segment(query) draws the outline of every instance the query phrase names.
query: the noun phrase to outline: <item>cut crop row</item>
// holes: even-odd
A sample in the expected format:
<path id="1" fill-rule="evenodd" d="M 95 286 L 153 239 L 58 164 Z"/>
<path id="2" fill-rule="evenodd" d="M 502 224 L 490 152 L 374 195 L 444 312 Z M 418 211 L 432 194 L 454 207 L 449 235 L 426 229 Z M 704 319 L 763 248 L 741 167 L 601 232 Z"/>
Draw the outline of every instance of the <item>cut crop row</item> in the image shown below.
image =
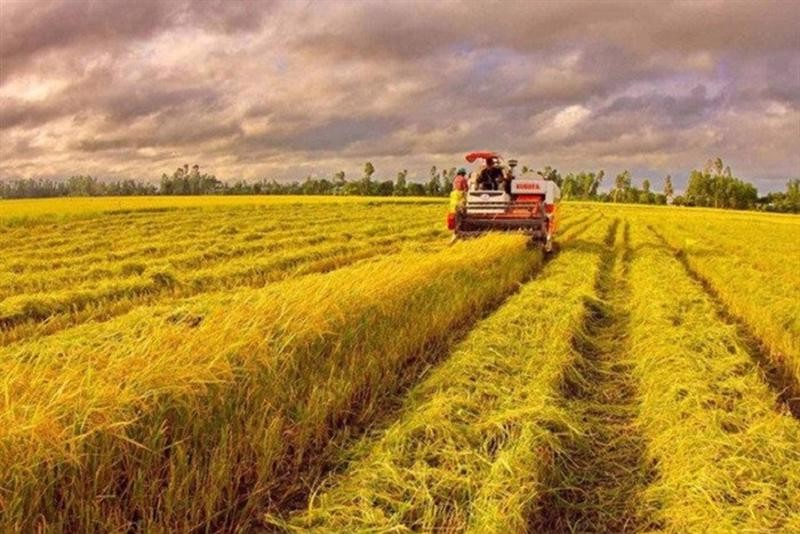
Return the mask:
<path id="1" fill-rule="evenodd" d="M 800 259 L 800 253 L 794 255 L 796 261 L 792 262 L 792 255 L 780 251 L 770 257 L 769 265 L 787 264 L 786 268 L 767 269 L 750 266 L 734 253 L 736 249 L 732 243 L 715 251 L 707 251 L 708 244 L 701 250 L 686 242 L 686 237 L 669 228 L 653 225 L 657 232 L 685 263 L 689 272 L 703 282 L 726 305 L 727 311 L 747 324 L 757 338 L 757 342 L 764 345 L 773 366 L 777 368 L 790 389 L 793 396 L 800 397 L 800 301 L 797 297 L 799 286 L 796 264 Z M 770 240 L 771 236 L 759 235 L 757 241 Z M 784 272 L 782 277 L 775 274 Z"/>
<path id="2" fill-rule="evenodd" d="M 141 275 L 106 279 L 103 283 L 43 294 L 25 294 L 9 297 L 0 303 L 0 344 L 5 344 L 39 333 L 52 333 L 66 326 L 77 324 L 90 319 L 105 319 L 125 312 L 138 305 L 156 301 L 161 294 L 173 298 L 240 286 L 260 286 L 295 273 L 323 272 L 368 257 L 397 251 L 397 246 L 404 242 L 439 240 L 444 244 L 445 229 L 431 227 L 424 222 L 407 224 L 398 234 L 391 225 L 344 225 L 346 241 L 338 243 L 334 241 L 315 245 L 311 244 L 296 251 L 287 251 L 283 245 L 294 245 L 291 239 L 279 246 L 271 246 L 268 254 L 261 255 L 258 259 L 247 257 L 206 268 L 181 273 L 169 268 L 144 270 Z M 594 219 L 578 218 L 567 221 L 562 232 L 592 224 Z M 374 236 L 367 239 L 351 240 L 355 237 Z M 390 233 L 382 236 L 384 230 Z"/>
<path id="3" fill-rule="evenodd" d="M 664 244 L 642 225 L 634 225 L 636 250 L 630 274 L 633 282 L 631 355 L 640 385 L 639 426 L 648 439 L 647 454 L 660 474 L 646 491 L 646 503 L 663 532 L 719 531 L 724 532 L 800 532 L 800 423 L 778 409 L 775 394 L 769 390 L 734 326 L 718 320 L 715 304 L 698 283 L 690 279 L 681 264 Z"/>
<path id="4" fill-rule="evenodd" d="M 34 233 L 27 236 L 28 251 L 7 245 L 11 259 L 6 267 L 13 272 L 23 272 L 29 267 L 76 265 L 97 259 L 112 250 L 111 259 L 122 259 L 116 254 L 128 255 L 142 249 L 143 242 L 151 241 L 147 246 L 165 242 L 188 246 L 195 240 L 214 236 L 232 240 L 245 241 L 284 231 L 309 231 L 330 225 L 339 226 L 346 223 L 363 222 L 380 223 L 387 219 L 392 223 L 391 213 L 370 213 L 364 208 L 353 213 L 330 209 L 322 213 L 306 207 L 288 213 L 269 211 L 263 211 L 253 214 L 230 212 L 216 215 L 208 214 L 206 221 L 195 214 L 174 213 L 170 222 L 170 228 L 159 227 L 127 228 L 102 228 L 92 231 L 78 231 L 63 244 L 57 245 L 41 239 Z M 404 208 L 404 214 L 413 222 L 432 219 L 433 209 L 422 210 L 412 207 Z"/>
<path id="5" fill-rule="evenodd" d="M 144 249 L 139 249 L 139 255 L 120 262 L 117 253 L 109 253 L 110 261 L 100 261 L 87 265 L 74 265 L 40 274 L 24 274 L 0 275 L 0 298 L 28 293 L 57 291 L 66 287 L 72 290 L 91 289 L 100 280 L 106 283 L 115 280 L 130 278 L 155 272 L 208 269 L 227 261 L 256 256 L 261 257 L 291 248 L 295 250 L 321 243 L 341 243 L 373 236 L 405 235 L 423 228 L 432 228 L 428 222 L 394 226 L 372 223 L 356 224 L 344 222 L 340 225 L 331 225 L 322 230 L 307 228 L 275 232 L 258 240 L 248 240 L 228 243 L 221 237 L 214 242 L 202 242 L 171 244 L 166 240 L 161 247 L 152 245 Z M 77 284 L 83 284 L 89 287 L 81 287 Z M 166 250 L 171 251 L 164 256 Z"/>
<path id="6" fill-rule="evenodd" d="M 467 321 L 515 287 L 537 265 L 538 252 L 528 251 L 522 238 L 496 236 L 489 240 L 472 240 L 433 254 L 406 254 L 359 266 L 285 282 L 263 289 L 197 299 L 178 312 L 168 305 L 106 323 L 85 325 L 61 335 L 0 350 L 0 468 L 4 511 L 0 529 L 109 530 L 218 530 L 241 524 L 293 483 L 293 473 L 313 462 L 317 452 L 336 437 L 342 421 L 372 417 L 377 399 L 393 386 L 409 359 L 423 357 L 433 342 L 445 343 L 454 326 Z"/>
<path id="7" fill-rule="evenodd" d="M 444 199 L 413 197 L 395 197 L 391 198 L 344 196 L 248 195 L 236 195 L 226 196 L 211 195 L 207 196 L 151 196 L 129 197 L 78 197 L 46 199 L 3 200 L 4 211 L 0 216 L 0 230 L 30 227 L 83 220 L 101 215 L 124 215 L 132 213 L 158 213 L 190 209 L 208 211 L 233 208 L 250 209 L 261 207 L 266 209 L 284 206 L 327 206 L 346 205 L 355 209 L 361 206 L 412 205 L 444 205 Z"/>
<path id="8" fill-rule="evenodd" d="M 448 532 L 505 533 L 524 532 L 545 484 L 554 452 L 560 445 L 560 437 L 576 424 L 554 401 L 575 355 L 571 340 L 581 327 L 585 299 L 590 296 L 598 267 L 601 239 L 607 225 L 595 224 L 580 241 L 563 243 L 562 252 L 494 314 L 480 323 L 441 366 L 411 392 L 398 420 L 378 435 L 359 444 L 355 459 L 343 474 L 330 478 L 322 489 L 309 488 L 313 499 L 306 509 L 286 519 L 271 513 L 266 522 L 283 530 L 302 532 Z"/>
<path id="9" fill-rule="evenodd" d="M 253 206 L 175 209 L 156 211 L 149 210 L 105 213 L 94 213 L 78 219 L 49 221 L 45 218 L 38 222 L 32 217 L 31 225 L 5 229 L 10 241 L 25 247 L 28 243 L 24 236 L 33 234 L 41 236 L 42 240 L 64 241 L 68 242 L 75 236 L 101 233 L 105 227 L 112 231 L 122 233 L 128 230 L 141 231 L 169 232 L 185 221 L 199 225 L 208 224 L 215 226 L 236 220 L 271 221 L 279 214 L 283 220 L 295 220 L 304 211 L 318 215 L 330 210 L 344 212 L 358 210 L 358 206 L 349 209 L 345 206 L 333 204 L 329 206 L 306 204 L 301 211 L 285 205 L 267 206 Z"/>

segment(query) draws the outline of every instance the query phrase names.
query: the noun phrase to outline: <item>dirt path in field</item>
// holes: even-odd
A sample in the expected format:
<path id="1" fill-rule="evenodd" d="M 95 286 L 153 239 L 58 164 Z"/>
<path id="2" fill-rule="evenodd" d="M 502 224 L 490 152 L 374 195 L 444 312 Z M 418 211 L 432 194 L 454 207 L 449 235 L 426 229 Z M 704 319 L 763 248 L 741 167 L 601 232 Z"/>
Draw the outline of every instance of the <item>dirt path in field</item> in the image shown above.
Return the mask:
<path id="1" fill-rule="evenodd" d="M 635 425 L 637 409 L 635 380 L 631 373 L 632 366 L 626 359 L 628 347 L 628 270 L 632 253 L 629 243 L 627 223 L 623 228 L 617 220 L 611 227 L 605 241 L 606 249 L 601 260 L 601 269 L 595 285 L 597 301 L 588 302 L 584 324 L 584 334 L 574 341 L 580 356 L 575 374 L 565 386 L 565 402 L 568 409 L 579 415 L 583 423 L 583 434 L 567 444 L 566 450 L 557 456 L 552 485 L 540 504 L 538 515 L 533 519 L 530 530 L 534 532 L 636 532 L 654 526 L 641 516 L 640 492 L 654 476 L 644 461 L 645 441 Z"/>
<path id="2" fill-rule="evenodd" d="M 770 357 L 768 347 L 755 333 L 748 323 L 742 318 L 734 314 L 722 299 L 709 280 L 694 269 L 683 251 L 671 246 L 664 236 L 652 226 L 648 225 L 648 229 L 653 233 L 663 246 L 670 250 L 681 264 L 689 277 L 701 287 L 713 304 L 719 320 L 735 328 L 736 336 L 753 360 L 758 366 L 764 379 L 775 393 L 780 404 L 779 410 L 786 411 L 800 421 L 800 383 L 789 370 L 780 366 Z"/>

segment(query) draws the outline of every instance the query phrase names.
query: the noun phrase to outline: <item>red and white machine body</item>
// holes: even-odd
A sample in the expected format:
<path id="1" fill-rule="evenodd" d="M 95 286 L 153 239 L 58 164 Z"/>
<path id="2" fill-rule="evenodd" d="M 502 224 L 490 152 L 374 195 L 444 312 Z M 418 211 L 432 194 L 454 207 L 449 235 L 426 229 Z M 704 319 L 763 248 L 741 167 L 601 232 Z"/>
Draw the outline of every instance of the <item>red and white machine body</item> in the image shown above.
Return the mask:
<path id="1" fill-rule="evenodd" d="M 551 250 L 554 233 L 556 229 L 557 207 L 561 191 L 555 182 L 542 179 L 516 177 L 512 174 L 517 161 L 511 160 L 508 166 L 499 166 L 502 170 L 502 178 L 493 189 L 477 189 L 477 182 L 472 180 L 470 190 L 464 192 L 458 208 L 448 216 L 448 227 L 453 230 L 457 237 L 480 234 L 489 231 L 504 231 L 519 232 L 529 236 L 533 242 L 544 246 L 547 251 Z M 499 155 L 492 152 L 475 152 L 467 155 L 467 161 L 472 162 L 479 158 L 490 160 L 496 167 L 499 163 Z"/>

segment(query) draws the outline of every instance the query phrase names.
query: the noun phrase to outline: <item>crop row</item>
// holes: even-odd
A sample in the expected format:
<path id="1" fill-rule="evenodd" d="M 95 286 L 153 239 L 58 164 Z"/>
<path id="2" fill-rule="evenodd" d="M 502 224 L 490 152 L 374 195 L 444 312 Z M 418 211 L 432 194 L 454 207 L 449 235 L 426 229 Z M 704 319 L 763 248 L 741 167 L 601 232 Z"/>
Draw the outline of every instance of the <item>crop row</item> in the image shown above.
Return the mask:
<path id="1" fill-rule="evenodd" d="M 55 251 L 72 252 L 76 255 L 86 250 L 85 237 L 90 236 L 97 238 L 98 249 L 102 250 L 102 245 L 106 244 L 109 235 L 115 236 L 123 240 L 130 240 L 137 236 L 147 236 L 159 234 L 171 234 L 189 229 L 203 227 L 224 229 L 238 213 L 232 210 L 209 211 L 205 210 L 190 210 L 159 213 L 101 214 L 89 219 L 85 219 L 71 223 L 58 223 L 22 228 L 15 232 L 8 232 L 7 241 L 20 256 L 29 256 L 35 258 L 52 258 Z M 236 218 L 237 222 L 243 222 L 249 225 L 269 221 L 270 212 L 264 211 L 240 210 Z M 35 236 L 36 240 L 32 241 L 29 236 Z"/>
<path id="2" fill-rule="evenodd" d="M 730 221 L 720 216 L 706 218 L 704 225 L 692 220 L 677 220 L 673 217 L 662 219 L 652 224 L 663 231 L 680 238 L 681 247 L 698 255 L 712 256 L 726 254 L 736 256 L 740 263 L 744 275 L 747 271 L 754 270 L 760 273 L 767 273 L 777 282 L 772 286 L 779 285 L 800 292 L 800 279 L 796 276 L 797 270 L 792 259 L 800 260 L 800 221 L 779 219 L 775 220 Z"/>
<path id="3" fill-rule="evenodd" d="M 61 241 L 66 243 L 80 235 L 101 233 L 105 227 L 114 232 L 123 232 L 128 230 L 162 232 L 173 230 L 185 221 L 198 226 L 204 225 L 217 226 L 241 221 L 262 222 L 266 223 L 285 220 L 296 220 L 303 212 L 319 216 L 328 212 L 351 213 L 361 211 L 365 206 L 350 206 L 338 203 L 321 204 L 307 203 L 292 205 L 267 203 L 263 205 L 195 207 L 186 209 L 148 210 L 89 213 L 78 218 L 58 219 L 50 221 L 46 218 L 30 218 L 27 224 L 16 226 L 1 226 L 4 219 L 0 218 L 0 232 L 4 233 L 8 241 L 23 246 L 29 246 L 30 242 L 24 238 L 29 235 L 37 235 L 43 240 L 54 240 L 52 244 Z"/>
<path id="4" fill-rule="evenodd" d="M 49 241 L 33 231 L 26 235 L 22 246 L 7 245 L 13 259 L 6 267 L 13 272 L 23 272 L 27 267 L 40 268 L 44 265 L 50 268 L 94 260 L 110 253 L 110 259 L 120 259 L 116 254 L 128 257 L 148 241 L 157 243 L 165 241 L 186 246 L 194 240 L 212 237 L 243 241 L 256 240 L 277 231 L 296 230 L 313 230 L 350 222 L 362 221 L 395 223 L 397 210 L 362 207 L 354 212 L 347 212 L 340 208 L 330 207 L 323 211 L 305 207 L 287 212 L 262 209 L 252 213 L 239 213 L 235 211 L 188 213 L 172 213 L 162 224 L 144 223 L 140 226 L 120 225 L 99 226 L 91 229 L 62 230 L 62 234 Z M 431 220 L 435 212 L 431 207 L 419 206 L 407 206 L 401 213 L 411 221 Z"/>
<path id="5" fill-rule="evenodd" d="M 774 365 L 784 373 L 795 396 L 800 396 L 800 300 L 796 297 L 800 289 L 794 257 L 800 262 L 800 251 L 796 242 L 787 235 L 782 238 L 791 244 L 784 245 L 774 253 L 764 252 L 764 257 L 757 260 L 761 265 L 749 262 L 737 253 L 737 240 L 700 236 L 705 240 L 701 246 L 697 241 L 690 241 L 687 234 L 675 228 L 654 224 L 653 227 L 684 260 L 689 270 L 708 285 L 732 314 L 747 323 L 760 342 L 764 344 Z M 743 225 L 740 229 L 739 239 L 762 241 L 772 239 L 767 233 L 751 232 Z"/>
<path id="6" fill-rule="evenodd" d="M 515 287 L 537 263 L 538 253 L 528 250 L 520 237 L 508 236 L 461 243 L 438 253 L 405 253 L 380 261 L 280 283 L 266 288 L 197 298 L 177 310 L 171 305 L 147 308 L 105 323 L 90 323 L 50 337 L 0 349 L 0 466 L 3 501 L 2 528 L 25 529 L 36 527 L 77 531 L 91 528 L 99 530 L 221 528 L 242 522 L 267 502 L 278 498 L 300 469 L 310 469 L 319 450 L 336 438 L 342 420 L 369 419 L 412 359 L 425 357 L 435 339 L 446 345 L 452 332 Z"/>
<path id="7" fill-rule="evenodd" d="M 165 265 L 159 262 L 138 262 L 134 265 L 127 262 L 118 266 L 120 277 L 110 277 L 86 285 L 61 289 L 68 283 L 55 275 L 50 279 L 28 281 L 28 285 L 41 282 L 44 286 L 35 289 L 56 288 L 46 293 L 26 293 L 10 296 L 0 303 L 1 345 L 38 335 L 49 334 L 88 320 L 104 320 L 128 311 L 139 305 L 241 286 L 257 287 L 293 275 L 326 271 L 367 258 L 398 251 L 401 247 L 431 242 L 437 247 L 445 244 L 445 230 L 430 226 L 425 220 L 398 226 L 387 224 L 343 224 L 333 236 L 338 238 L 319 243 L 325 236 L 317 235 L 301 239 L 288 237 L 265 245 L 253 245 L 230 249 L 227 254 L 200 253 L 200 257 L 207 257 L 208 267 L 180 272 L 175 267 L 185 267 L 198 259 L 197 252 L 171 258 L 175 264 Z M 588 215 L 567 220 L 563 231 L 586 224 L 592 218 Z M 14 290 L 32 289 L 23 283 Z M 227 256 L 233 260 L 220 263 Z"/>
<path id="8" fill-rule="evenodd" d="M 384 198 L 345 196 L 237 196 L 214 196 L 87 197 L 77 197 L 50 199 L 5 200 L 3 204 L 4 209 L 0 217 L 0 231 L 46 226 L 56 223 L 61 224 L 93 218 L 99 215 L 114 216 L 133 214 L 157 214 L 167 212 L 194 210 L 211 211 L 221 209 L 251 209 L 262 207 L 266 209 L 287 206 L 303 207 L 346 206 L 356 209 L 362 206 L 399 206 L 442 205 L 442 199 L 407 197 Z"/>
<path id="9" fill-rule="evenodd" d="M 745 344 L 737 335 L 735 326 L 719 320 L 714 303 L 698 282 L 692 280 L 664 244 L 646 229 L 644 220 L 634 225 L 636 250 L 630 271 L 633 282 L 631 352 L 640 392 L 639 426 L 647 439 L 648 456 L 657 465 L 659 475 L 646 491 L 646 501 L 650 512 L 667 532 L 691 532 L 712 530 L 720 532 L 800 532 L 800 422 L 776 409 L 775 393 L 768 389 Z"/>
<path id="10" fill-rule="evenodd" d="M 412 532 L 462 531 L 486 533 L 525 532 L 528 519 L 545 486 L 554 449 L 559 447 L 558 435 L 576 423 L 554 401 L 574 356 L 571 339 L 581 325 L 585 299 L 590 296 L 598 264 L 597 253 L 606 224 L 596 224 L 585 233 L 580 243 L 566 244 L 558 257 L 492 316 L 481 322 L 430 377 L 413 389 L 398 419 L 382 433 L 360 444 L 356 459 L 343 474 L 330 479 L 321 493 L 315 491 L 308 509 L 287 519 L 271 514 L 266 521 L 285 530 L 301 532 Z"/>
<path id="11" fill-rule="evenodd" d="M 399 252 L 404 246 L 411 247 L 431 241 L 434 248 L 441 248 L 445 244 L 444 231 L 425 229 L 351 242 L 320 243 L 295 250 L 287 249 L 264 255 L 257 259 L 245 258 L 209 268 L 180 273 L 170 270 L 151 272 L 125 279 L 102 282 L 91 288 L 11 297 L 0 303 L 0 325 L 5 326 L 0 341 L 7 343 L 35 335 L 55 332 L 65 327 L 81 323 L 88 320 L 107 319 L 141 305 L 214 291 L 243 287 L 257 287 L 289 277 L 303 274 L 329 271 L 367 258 Z"/>
<path id="12" fill-rule="evenodd" d="M 86 283 L 93 285 L 100 280 L 107 282 L 112 280 L 166 270 L 182 270 L 208 268 L 228 260 L 251 256 L 259 256 L 290 248 L 297 249 L 323 242 L 344 242 L 376 236 L 383 236 L 395 234 L 405 234 L 424 228 L 432 229 L 433 225 L 427 222 L 404 225 L 390 225 L 371 222 L 358 224 L 345 222 L 340 225 L 331 225 L 323 229 L 304 228 L 275 232 L 259 239 L 240 242 L 227 242 L 222 238 L 217 238 L 213 241 L 196 241 L 192 243 L 169 244 L 169 241 L 157 242 L 137 250 L 136 255 L 108 253 L 109 261 L 92 261 L 89 266 L 82 262 L 41 273 L 0 275 L 0 299 L 16 294 L 53 291 L 68 286 L 72 289 L 81 289 L 75 284 Z"/>

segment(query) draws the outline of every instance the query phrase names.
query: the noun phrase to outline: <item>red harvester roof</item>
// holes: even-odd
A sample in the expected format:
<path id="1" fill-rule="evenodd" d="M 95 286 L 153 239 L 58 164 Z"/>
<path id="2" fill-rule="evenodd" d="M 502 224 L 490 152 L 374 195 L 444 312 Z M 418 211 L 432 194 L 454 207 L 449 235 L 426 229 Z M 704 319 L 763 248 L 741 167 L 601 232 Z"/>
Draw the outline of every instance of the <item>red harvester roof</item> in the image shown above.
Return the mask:
<path id="1" fill-rule="evenodd" d="M 499 154 L 491 151 L 478 151 L 476 152 L 471 152 L 466 155 L 466 159 L 469 163 L 473 163 L 477 159 L 482 159 L 499 158 Z"/>

